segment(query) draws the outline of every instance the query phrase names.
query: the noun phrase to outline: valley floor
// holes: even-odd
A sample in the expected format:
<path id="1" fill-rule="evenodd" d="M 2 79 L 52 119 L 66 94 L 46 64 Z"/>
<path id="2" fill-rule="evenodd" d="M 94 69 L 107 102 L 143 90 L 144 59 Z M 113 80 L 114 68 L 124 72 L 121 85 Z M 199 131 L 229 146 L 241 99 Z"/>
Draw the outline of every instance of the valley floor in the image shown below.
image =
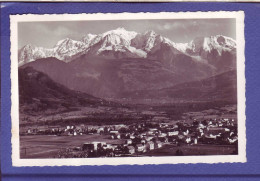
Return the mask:
<path id="1" fill-rule="evenodd" d="M 20 136 L 20 143 L 21 145 L 20 150 L 20 154 L 21 158 L 52 158 L 57 155 L 58 152 L 62 149 L 77 147 L 81 147 L 83 143 L 88 142 L 96 141 L 100 141 L 109 143 L 114 144 L 119 144 L 124 142 L 124 140 L 115 140 L 109 139 L 109 136 L 105 135 L 94 134 L 92 135 L 86 135 L 70 136 L 66 136 L 44 135 L 32 135 Z"/>
<path id="2" fill-rule="evenodd" d="M 99 125 L 101 122 L 94 124 L 83 119 L 77 125 L 74 120 L 64 122 L 58 125 L 46 125 L 33 127 L 28 125 L 24 126 L 20 126 L 20 158 L 59 158 L 82 157 L 82 154 L 85 154 L 84 144 L 93 145 L 89 149 L 95 152 L 101 150 L 99 154 L 84 156 L 85 157 L 130 156 L 166 156 L 205 155 L 226 155 L 237 154 L 237 120 L 236 105 L 230 105 L 222 107 L 214 108 L 201 111 L 184 113 L 181 120 L 168 120 L 162 116 L 167 116 L 158 110 L 150 111 L 143 111 L 143 114 L 150 115 L 149 120 L 139 120 L 116 123 L 109 122 Z M 70 150 L 68 156 L 66 150 Z M 85 124 L 81 123 L 85 120 Z"/>
<path id="3" fill-rule="evenodd" d="M 35 135 L 33 136 L 21 136 L 20 139 L 21 142 L 20 155 L 21 158 L 54 158 L 58 153 L 61 149 L 77 147 L 81 147 L 83 142 L 100 141 L 104 141 L 111 144 L 119 144 L 124 142 L 124 140 L 111 140 L 108 136 L 92 135 L 70 136 L 55 136 Z M 181 150 L 183 154 L 178 156 L 199 155 L 227 155 L 234 154 L 237 149 L 236 145 L 211 145 L 207 144 L 189 145 L 180 145 L 178 146 L 174 144 L 166 144 L 161 148 L 157 149 L 145 152 L 146 153 L 135 154 L 131 156 L 176 156 L 176 151 Z"/>

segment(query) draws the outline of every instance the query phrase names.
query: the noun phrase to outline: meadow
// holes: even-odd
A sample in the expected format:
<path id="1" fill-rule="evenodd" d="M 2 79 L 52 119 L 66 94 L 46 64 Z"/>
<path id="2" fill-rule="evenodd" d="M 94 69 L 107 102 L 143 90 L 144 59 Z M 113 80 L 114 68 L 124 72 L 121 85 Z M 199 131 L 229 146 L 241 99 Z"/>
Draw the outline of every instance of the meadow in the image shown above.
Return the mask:
<path id="1" fill-rule="evenodd" d="M 202 144 L 194 145 L 184 145 L 178 146 L 171 144 L 167 144 L 169 145 L 165 145 L 161 148 L 153 150 L 150 151 L 142 154 L 142 155 L 147 156 L 174 156 L 179 155 L 177 153 L 177 149 L 183 153 L 178 156 L 190 156 L 209 155 L 228 155 L 235 154 L 237 149 L 235 145 L 211 145 L 207 144 L 207 145 Z"/>
<path id="2" fill-rule="evenodd" d="M 124 142 L 124 140 L 116 140 L 110 139 L 108 135 L 104 135 L 94 134 L 92 135 L 86 135 L 70 136 L 66 136 L 44 135 L 36 135 L 24 136 L 20 136 L 20 157 L 23 158 L 53 158 L 61 149 L 70 148 L 81 147 L 83 143 L 87 142 L 98 141 L 102 142 L 103 141 L 110 144 L 120 144 Z"/>

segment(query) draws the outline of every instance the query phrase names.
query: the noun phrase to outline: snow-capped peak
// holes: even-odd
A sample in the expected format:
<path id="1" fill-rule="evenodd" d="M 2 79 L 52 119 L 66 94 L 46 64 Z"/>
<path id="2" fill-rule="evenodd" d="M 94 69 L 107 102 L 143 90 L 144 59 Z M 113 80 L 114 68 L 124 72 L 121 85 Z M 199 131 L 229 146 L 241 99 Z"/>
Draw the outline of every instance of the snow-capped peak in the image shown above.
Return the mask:
<path id="1" fill-rule="evenodd" d="M 235 39 L 234 41 L 232 38 L 226 37 L 222 35 L 214 35 L 216 36 L 202 37 L 198 37 L 191 41 L 187 46 L 188 49 L 194 53 L 197 53 L 201 51 L 201 49 L 205 51 L 210 52 L 214 49 L 218 50 L 218 53 L 221 53 L 222 50 L 227 51 L 229 50 L 230 51 L 236 47 Z"/>
<path id="2" fill-rule="evenodd" d="M 147 31 L 144 33 L 146 36 L 151 36 L 155 37 L 157 35 L 155 31 L 151 30 Z"/>
<path id="3" fill-rule="evenodd" d="M 232 48 L 236 47 L 236 41 L 233 39 L 232 38 L 221 35 L 216 35 L 215 37 L 215 41 L 220 45 L 224 46 L 228 48 Z"/>
<path id="4" fill-rule="evenodd" d="M 128 31 L 121 27 L 117 28 L 118 29 L 108 31 L 102 34 L 102 37 L 104 37 L 108 35 L 109 34 L 114 34 L 119 36 L 124 39 L 128 41 L 132 41 L 130 40 L 133 39 L 137 34 L 136 32 L 132 31 Z"/>
<path id="5" fill-rule="evenodd" d="M 198 37 L 188 43 L 175 43 L 151 30 L 147 31 L 144 33 L 139 33 L 132 31 L 128 31 L 121 27 L 116 29 L 108 31 L 102 34 L 87 34 L 79 41 L 68 38 L 63 39 L 57 42 L 55 46 L 51 49 L 33 46 L 34 45 L 29 44 L 23 47 L 19 52 L 19 61 L 22 64 L 30 62 L 40 58 L 55 57 L 62 61 L 69 62 L 81 55 L 86 54 L 98 56 L 103 56 L 107 58 L 147 58 L 155 58 L 164 59 L 156 56 L 158 52 L 163 52 L 161 55 L 165 57 L 172 57 L 172 54 L 181 53 L 191 56 L 200 56 L 207 59 L 207 55 L 214 50 L 215 54 L 217 51 L 220 57 L 223 51 L 233 51 L 236 47 L 236 42 L 231 38 L 222 35 L 218 35 L 207 37 Z"/>
<path id="6" fill-rule="evenodd" d="M 71 39 L 70 38 L 66 38 L 61 40 L 60 40 L 56 43 L 55 47 L 57 47 L 64 43 L 69 42 L 67 41 L 71 41 Z"/>
<path id="7" fill-rule="evenodd" d="M 90 33 L 86 35 L 82 38 L 82 42 L 87 43 L 85 44 L 90 44 L 92 40 L 96 37 L 98 36 L 94 34 L 90 34 Z"/>
<path id="8" fill-rule="evenodd" d="M 24 46 L 23 49 L 30 49 L 35 48 L 35 46 L 31 44 L 28 44 Z"/>
<path id="9" fill-rule="evenodd" d="M 53 53 L 52 49 L 48 49 L 40 47 L 37 47 L 33 45 L 29 44 L 26 44 L 18 53 L 18 58 L 19 66 L 23 65 L 23 64 L 31 62 L 37 59 L 49 57 L 53 55 Z"/>

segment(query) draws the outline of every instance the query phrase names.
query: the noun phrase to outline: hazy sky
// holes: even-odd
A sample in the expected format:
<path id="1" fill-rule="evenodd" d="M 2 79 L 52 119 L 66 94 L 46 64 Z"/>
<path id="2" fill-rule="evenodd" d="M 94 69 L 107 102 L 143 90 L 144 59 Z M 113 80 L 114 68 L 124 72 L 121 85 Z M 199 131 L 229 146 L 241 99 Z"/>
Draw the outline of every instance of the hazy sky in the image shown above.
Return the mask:
<path id="1" fill-rule="evenodd" d="M 60 40 L 68 37 L 75 40 L 79 40 L 86 34 L 90 33 L 95 34 L 99 34 L 119 27 L 123 27 L 127 30 L 130 30 L 142 33 L 148 30 L 153 30 L 157 33 L 168 38 L 177 43 L 180 42 L 188 42 L 196 37 L 201 36 L 206 36 L 215 35 L 219 34 L 231 37 L 235 39 L 236 34 L 235 29 L 235 19 L 192 19 L 187 20 L 117 20 L 87 21 L 45 22 L 34 22 L 18 23 L 18 44 L 19 48 L 20 48 L 29 43 L 38 46 L 49 48 L 51 48 Z"/>

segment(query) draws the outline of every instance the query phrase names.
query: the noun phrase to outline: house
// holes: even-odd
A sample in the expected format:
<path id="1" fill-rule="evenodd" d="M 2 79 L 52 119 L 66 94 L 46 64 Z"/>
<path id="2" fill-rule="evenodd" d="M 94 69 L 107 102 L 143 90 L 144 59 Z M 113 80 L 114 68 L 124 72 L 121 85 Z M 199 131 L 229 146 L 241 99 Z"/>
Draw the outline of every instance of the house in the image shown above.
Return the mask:
<path id="1" fill-rule="evenodd" d="M 131 139 L 127 139 L 126 142 L 126 144 L 129 144 L 127 145 L 132 144 L 132 140 Z"/>
<path id="2" fill-rule="evenodd" d="M 33 133 L 32 129 L 29 129 L 25 132 L 29 134 Z"/>
<path id="3" fill-rule="evenodd" d="M 160 141 L 155 141 L 155 145 L 154 143 L 155 146 L 153 147 L 157 148 L 161 148 L 162 146 L 162 142 Z"/>
<path id="4" fill-rule="evenodd" d="M 148 143 L 147 141 L 147 145 L 146 143 L 148 150 L 154 150 L 154 142 L 150 141 Z"/>
<path id="5" fill-rule="evenodd" d="M 97 133 L 100 134 L 104 133 L 104 129 L 105 128 L 101 127 L 97 129 Z"/>
<path id="6" fill-rule="evenodd" d="M 134 139 L 136 137 L 134 135 L 130 135 L 130 139 Z"/>
<path id="7" fill-rule="evenodd" d="M 179 126 L 175 124 L 172 128 L 175 129 L 179 128 L 177 127 Z"/>
<path id="8" fill-rule="evenodd" d="M 167 135 L 170 136 L 174 136 L 179 134 L 179 131 L 170 131 L 172 132 L 168 132 Z"/>
<path id="9" fill-rule="evenodd" d="M 205 132 L 204 131 L 204 130 L 200 128 L 197 130 L 201 133 Z"/>
<path id="10" fill-rule="evenodd" d="M 207 134 L 218 135 L 223 133 L 226 132 L 225 128 L 219 127 L 208 127 L 207 130 Z"/>
<path id="11" fill-rule="evenodd" d="M 86 142 L 88 143 L 84 143 L 82 146 L 82 149 L 83 151 L 87 150 L 91 152 L 95 151 L 94 150 L 94 144 L 89 142 Z"/>
<path id="12" fill-rule="evenodd" d="M 161 134 L 157 136 L 159 137 L 166 137 L 168 135 L 165 133 L 161 133 Z"/>
<path id="13" fill-rule="evenodd" d="M 205 127 L 206 129 L 206 126 L 200 123 L 198 126 L 198 128 L 204 129 Z"/>
<path id="14" fill-rule="evenodd" d="M 218 125 L 220 127 L 224 126 L 223 125 L 223 123 L 219 122 Z"/>
<path id="15" fill-rule="evenodd" d="M 166 123 L 161 123 L 160 126 L 160 128 L 164 128 L 168 127 L 168 124 Z"/>
<path id="16" fill-rule="evenodd" d="M 112 139 L 116 139 L 116 134 L 111 134 L 110 138 Z"/>
<path id="17" fill-rule="evenodd" d="M 140 144 L 137 144 L 136 147 L 136 151 L 139 152 L 143 152 L 144 150 L 144 145 Z"/>
<path id="18" fill-rule="evenodd" d="M 150 136 L 146 136 L 145 139 L 148 143 L 150 141 L 155 137 Z"/>
<path id="19" fill-rule="evenodd" d="M 227 138 L 229 143 L 231 144 L 235 143 L 238 139 L 238 138 L 239 137 L 235 136 L 231 138 Z"/>
<path id="20" fill-rule="evenodd" d="M 118 124 L 120 125 L 114 125 L 116 131 L 117 130 L 118 130 L 122 128 L 126 128 L 126 125 L 122 124 Z"/>
<path id="21" fill-rule="evenodd" d="M 178 139 L 181 140 L 183 140 L 185 137 L 182 135 L 178 135 Z"/>
<path id="22" fill-rule="evenodd" d="M 108 133 L 113 134 L 117 134 L 120 133 L 116 130 L 112 130 Z"/>
<path id="23" fill-rule="evenodd" d="M 100 149 L 105 145 L 107 144 L 104 142 L 92 142 L 92 143 L 94 146 L 94 150 L 96 151 Z"/>
<path id="24" fill-rule="evenodd" d="M 144 138 L 144 135 L 142 134 L 138 135 L 141 137 L 139 138 Z"/>
<path id="25" fill-rule="evenodd" d="M 148 131 L 147 134 L 148 135 L 154 135 L 156 134 L 152 131 Z"/>
<path id="26" fill-rule="evenodd" d="M 145 138 L 144 140 L 143 138 L 141 141 L 142 144 L 145 144 L 146 142 Z"/>
<path id="27" fill-rule="evenodd" d="M 189 134 L 189 130 L 188 129 L 182 133 L 184 134 L 182 135 L 186 135 L 185 136 Z"/>
<path id="28" fill-rule="evenodd" d="M 151 128 L 150 127 L 149 131 L 155 132 L 159 130 L 156 128 Z"/>
<path id="29" fill-rule="evenodd" d="M 229 136 L 235 135 L 234 134 L 233 130 L 232 132 L 230 132 Z"/>
<path id="30" fill-rule="evenodd" d="M 225 129 L 226 132 L 230 132 L 230 129 L 226 128 Z"/>
<path id="31" fill-rule="evenodd" d="M 186 143 L 190 143 L 191 141 L 191 137 L 187 137 L 185 140 Z"/>
<path id="32" fill-rule="evenodd" d="M 116 134 L 116 138 L 119 139 L 121 138 L 121 135 L 120 134 Z"/>
<path id="33" fill-rule="evenodd" d="M 66 136 L 71 136 L 75 133 L 71 130 L 65 130 L 65 131 L 61 133 L 61 135 Z"/>
<path id="34" fill-rule="evenodd" d="M 135 149 L 134 146 L 127 146 L 128 153 L 130 154 L 134 154 L 135 153 Z"/>
<path id="35" fill-rule="evenodd" d="M 168 137 L 158 137 L 158 140 L 165 143 L 169 142 L 168 139 Z"/>
<path id="36" fill-rule="evenodd" d="M 120 145 L 117 144 L 110 144 L 110 149 L 114 150 Z"/>
<path id="37" fill-rule="evenodd" d="M 110 144 L 106 144 L 102 146 L 104 150 L 105 148 L 105 150 L 108 149 L 112 149 L 112 145 Z"/>
<path id="38" fill-rule="evenodd" d="M 206 135 L 206 137 L 212 138 L 216 139 L 218 135 L 208 134 L 210 135 Z"/>
<path id="39" fill-rule="evenodd" d="M 121 135 L 119 134 L 112 133 L 110 136 L 111 139 L 120 139 L 121 137 Z"/>

